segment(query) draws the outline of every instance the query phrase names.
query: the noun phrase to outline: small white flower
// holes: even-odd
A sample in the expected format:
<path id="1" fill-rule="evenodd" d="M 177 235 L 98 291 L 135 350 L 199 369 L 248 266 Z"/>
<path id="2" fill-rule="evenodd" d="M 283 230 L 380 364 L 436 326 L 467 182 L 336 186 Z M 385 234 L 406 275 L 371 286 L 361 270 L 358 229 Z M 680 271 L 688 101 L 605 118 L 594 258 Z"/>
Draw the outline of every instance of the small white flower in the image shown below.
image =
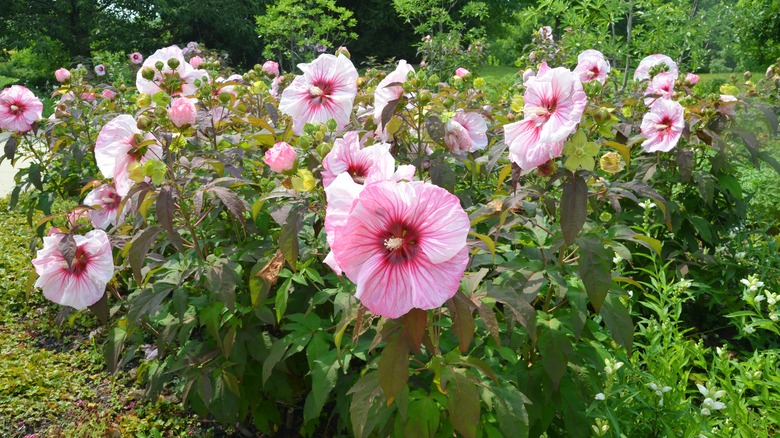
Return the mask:
<path id="1" fill-rule="evenodd" d="M 754 333 L 755 332 L 755 328 L 751 325 L 748 325 L 744 327 L 743 330 L 744 333 L 749 335 Z"/>
<path id="2" fill-rule="evenodd" d="M 754 299 L 755 302 L 760 303 L 760 302 L 765 300 L 766 299 L 764 295 L 757 295 Z"/>
<path id="3" fill-rule="evenodd" d="M 599 393 L 594 396 L 595 400 L 597 400 L 602 401 L 606 399 L 605 395 L 603 393 Z"/>
<path id="4" fill-rule="evenodd" d="M 701 408 L 701 414 L 705 416 L 709 416 L 711 414 L 710 410 L 705 407 Z"/>

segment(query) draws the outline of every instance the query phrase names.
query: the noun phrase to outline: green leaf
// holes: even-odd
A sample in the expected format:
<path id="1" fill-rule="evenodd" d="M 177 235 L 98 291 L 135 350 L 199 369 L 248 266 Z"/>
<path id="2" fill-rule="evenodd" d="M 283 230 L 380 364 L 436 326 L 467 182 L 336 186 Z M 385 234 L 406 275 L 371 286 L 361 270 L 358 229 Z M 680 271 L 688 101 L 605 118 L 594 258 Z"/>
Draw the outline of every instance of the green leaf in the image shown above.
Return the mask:
<path id="1" fill-rule="evenodd" d="M 176 207 L 174 200 L 169 187 L 165 187 L 161 188 L 156 200 L 156 213 L 158 221 L 167 232 L 170 241 L 178 251 L 183 252 L 184 250 L 183 242 L 177 231 L 173 228 L 173 223 Z"/>
<path id="2" fill-rule="evenodd" d="M 428 314 L 426 310 L 414 308 L 405 315 L 402 318 L 404 329 L 404 333 L 410 346 L 414 351 L 419 353 L 421 344 L 426 332 L 427 326 L 427 318 Z"/>
<path id="3" fill-rule="evenodd" d="M 294 271 L 296 269 L 299 250 L 299 243 L 298 239 L 299 229 L 300 207 L 295 207 L 290 212 L 286 219 L 286 221 L 280 230 L 278 243 L 285 259 Z"/>
<path id="4" fill-rule="evenodd" d="M 392 404 L 395 398 L 406 386 L 409 376 L 409 345 L 405 337 L 397 332 L 392 338 L 382 352 L 377 371 L 378 380 L 387 401 L 388 406 Z"/>
<path id="5" fill-rule="evenodd" d="M 35 188 L 42 191 L 43 189 L 42 179 L 41 172 L 41 166 L 37 163 L 31 163 L 28 170 L 29 181 L 33 184 Z"/>
<path id="6" fill-rule="evenodd" d="M 277 322 L 280 322 L 286 311 L 287 304 L 289 295 L 289 290 L 291 285 L 292 279 L 288 278 L 278 289 L 276 293 L 275 300 L 275 310 Z"/>
<path id="7" fill-rule="evenodd" d="M 379 384 L 378 372 L 370 371 L 358 380 L 346 394 L 353 396 L 350 405 L 350 419 L 352 426 L 353 435 L 358 438 L 362 438 L 368 436 L 371 431 L 371 427 L 366 429 L 368 422 L 368 417 L 376 399 L 380 397 L 382 391 Z"/>
<path id="8" fill-rule="evenodd" d="M 529 419 L 525 404 L 530 402 L 514 385 L 494 386 L 496 419 L 498 420 L 498 425 L 501 431 L 506 437 L 525 438 L 529 437 Z"/>
<path id="9" fill-rule="evenodd" d="M 451 166 L 447 163 L 438 160 L 431 163 L 430 172 L 432 183 L 447 190 L 449 192 L 453 194 L 457 178 L 457 177 Z"/>
<path id="10" fill-rule="evenodd" d="M 471 303 L 462 293 L 458 292 L 453 297 L 445 303 L 449 311 L 452 322 L 452 328 L 459 340 L 459 348 L 462 353 L 466 353 L 473 339 L 475 330 L 475 322 L 471 310 Z"/>
<path id="11" fill-rule="evenodd" d="M 453 377 L 447 384 L 446 389 L 448 396 L 448 404 L 447 408 L 450 416 L 450 421 L 457 432 L 461 434 L 466 438 L 476 438 L 480 416 L 480 403 L 477 383 L 467 375 L 466 371 L 462 369 L 453 369 Z"/>
<path id="12" fill-rule="evenodd" d="M 111 329 L 107 336 L 104 352 L 107 367 L 112 374 L 118 370 L 119 359 L 122 352 L 127 335 L 126 329 L 124 325 L 117 325 Z"/>
<path id="13" fill-rule="evenodd" d="M 143 278 L 141 270 L 147 254 L 156 236 L 162 229 L 158 226 L 155 225 L 143 230 L 134 237 L 129 244 L 128 259 L 134 276 L 136 281 L 139 286 L 143 284 Z"/>
<path id="14" fill-rule="evenodd" d="M 225 206 L 230 213 L 245 227 L 246 225 L 244 215 L 246 208 L 243 202 L 236 193 L 225 187 L 219 186 L 213 186 L 208 189 L 208 191 L 215 193 Z"/>
<path id="15" fill-rule="evenodd" d="M 263 363 L 262 376 L 262 383 L 265 384 L 272 373 L 274 368 L 286 353 L 289 346 L 289 339 L 283 338 L 275 341 L 271 347 L 268 356 Z"/>
<path id="16" fill-rule="evenodd" d="M 542 364 L 545 371 L 552 381 L 554 389 L 557 391 L 561 380 L 566 371 L 568 362 L 568 357 L 572 352 L 572 348 L 571 343 L 565 334 L 560 330 L 561 322 L 555 319 L 551 319 L 542 323 L 542 328 L 537 345 L 542 356 Z"/>
<path id="17" fill-rule="evenodd" d="M 626 349 L 627 352 L 630 356 L 632 347 L 634 328 L 631 317 L 628 310 L 623 304 L 618 297 L 611 294 L 606 297 L 600 313 L 607 327 L 612 333 L 615 340 Z"/>
<path id="18" fill-rule="evenodd" d="M 435 437 L 440 421 L 440 408 L 433 397 L 427 397 L 421 400 L 416 400 L 409 404 L 409 419 L 405 425 L 404 431 L 406 436 L 410 437 L 427 438 Z"/>
<path id="19" fill-rule="evenodd" d="M 304 421 L 307 422 L 318 418 L 323 408 L 336 384 L 339 364 L 335 350 L 331 350 L 314 361 L 314 366 L 311 371 L 312 381 L 312 387 L 306 399 L 304 407 Z"/>
<path id="20" fill-rule="evenodd" d="M 606 247 L 601 239 L 593 237 L 583 237 L 575 240 L 580 249 L 580 256 L 578 264 L 578 272 L 587 292 L 592 305 L 597 313 L 598 313 L 609 289 L 611 283 L 612 253 L 610 249 Z"/>
<path id="21" fill-rule="evenodd" d="M 700 238 L 707 243 L 714 244 L 713 236 L 711 228 L 709 222 L 705 219 L 699 216 L 689 216 L 688 220 L 694 227 L 699 234 Z"/>
<path id="22" fill-rule="evenodd" d="M 562 183 L 562 195 L 560 209 L 560 219 L 565 245 L 571 245 L 586 221 L 588 209 L 587 201 L 588 193 L 588 187 L 583 177 L 572 174 Z"/>

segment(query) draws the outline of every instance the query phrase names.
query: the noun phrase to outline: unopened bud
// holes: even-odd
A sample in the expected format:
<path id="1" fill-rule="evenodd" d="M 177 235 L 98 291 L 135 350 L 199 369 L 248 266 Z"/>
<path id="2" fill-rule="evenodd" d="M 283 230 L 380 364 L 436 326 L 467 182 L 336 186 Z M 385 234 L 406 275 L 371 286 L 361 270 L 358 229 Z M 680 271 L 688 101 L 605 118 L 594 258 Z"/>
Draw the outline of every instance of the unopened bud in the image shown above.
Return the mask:
<path id="1" fill-rule="evenodd" d="M 230 102 L 231 100 L 232 95 L 228 92 L 220 92 L 218 98 L 219 96 L 219 100 L 222 104 L 226 104 Z"/>
<path id="2" fill-rule="evenodd" d="M 331 118 L 326 122 L 326 124 L 327 130 L 332 132 L 337 130 L 338 126 L 338 125 L 335 119 Z"/>
<path id="3" fill-rule="evenodd" d="M 171 58 L 167 61 L 167 65 L 173 70 L 176 70 L 180 64 L 179 60 L 175 58 Z"/>
<path id="4" fill-rule="evenodd" d="M 432 74 L 428 79 L 428 83 L 430 86 L 434 86 L 440 82 L 440 78 L 439 75 L 435 74 Z"/>
<path id="5" fill-rule="evenodd" d="M 336 56 L 343 55 L 347 58 L 350 59 L 351 57 L 350 53 L 346 47 L 341 46 L 336 50 L 335 54 Z"/>
<path id="6" fill-rule="evenodd" d="M 402 85 L 403 90 L 408 93 L 413 91 L 415 87 L 414 86 L 410 81 L 405 81 Z"/>
<path id="7" fill-rule="evenodd" d="M 137 121 L 137 128 L 144 131 L 149 129 L 152 125 L 152 120 L 148 117 L 144 116 L 140 116 Z"/>
<path id="8" fill-rule="evenodd" d="M 450 97 L 447 97 L 443 99 L 442 104 L 443 104 L 445 108 L 447 108 L 451 107 L 454 103 L 454 99 Z"/>
<path id="9" fill-rule="evenodd" d="M 155 73 L 153 69 L 149 67 L 145 67 L 142 71 L 142 77 L 145 79 L 150 81 L 154 79 Z"/>
<path id="10" fill-rule="evenodd" d="M 422 105 L 429 103 L 432 99 L 432 95 L 430 91 L 426 90 L 422 90 L 418 95 L 418 100 Z"/>
<path id="11" fill-rule="evenodd" d="M 610 112 L 605 108 L 601 108 L 596 112 L 597 113 L 593 116 L 597 123 L 602 124 L 607 121 L 610 120 L 611 116 Z"/>
<path id="12" fill-rule="evenodd" d="M 745 80 L 749 80 L 752 76 L 752 73 L 749 71 L 745 71 L 743 75 Z"/>
<path id="13" fill-rule="evenodd" d="M 165 65 L 162 61 L 157 61 L 155 64 L 155 68 L 159 71 L 161 71 L 164 69 Z"/>

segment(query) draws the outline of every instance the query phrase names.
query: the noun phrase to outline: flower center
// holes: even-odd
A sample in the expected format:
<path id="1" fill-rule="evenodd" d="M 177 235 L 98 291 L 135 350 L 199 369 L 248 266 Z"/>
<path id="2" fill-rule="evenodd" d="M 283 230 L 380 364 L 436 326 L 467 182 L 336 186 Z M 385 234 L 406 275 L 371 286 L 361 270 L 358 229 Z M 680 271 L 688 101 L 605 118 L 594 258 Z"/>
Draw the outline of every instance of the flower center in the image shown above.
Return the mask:
<path id="1" fill-rule="evenodd" d="M 90 259 L 90 255 L 81 247 L 77 247 L 70 268 L 68 268 L 68 272 L 73 274 L 78 275 L 82 274 L 86 269 Z"/>
<path id="2" fill-rule="evenodd" d="M 663 131 L 671 129 L 673 123 L 672 122 L 668 117 L 664 117 L 659 124 L 656 124 L 656 129 L 660 131 Z"/>
<path id="3" fill-rule="evenodd" d="M 403 239 L 398 237 L 392 237 L 384 240 L 384 246 L 390 251 L 394 251 L 400 249 L 403 245 Z"/>
<path id="4" fill-rule="evenodd" d="M 309 91 L 310 96 L 314 97 L 318 97 L 322 96 L 323 92 L 323 90 L 315 85 L 311 85 L 313 86 L 310 86 Z"/>
<path id="5" fill-rule="evenodd" d="M 390 263 L 399 264 L 404 263 L 414 258 L 419 249 L 417 232 L 406 224 L 400 223 L 395 223 L 389 227 L 382 242 L 384 247 L 387 251 L 386 256 L 386 260 Z"/>
<path id="6" fill-rule="evenodd" d="M 11 112 L 15 112 L 14 113 L 18 112 L 20 108 L 19 106 L 15 104 L 11 104 L 10 106 Z"/>

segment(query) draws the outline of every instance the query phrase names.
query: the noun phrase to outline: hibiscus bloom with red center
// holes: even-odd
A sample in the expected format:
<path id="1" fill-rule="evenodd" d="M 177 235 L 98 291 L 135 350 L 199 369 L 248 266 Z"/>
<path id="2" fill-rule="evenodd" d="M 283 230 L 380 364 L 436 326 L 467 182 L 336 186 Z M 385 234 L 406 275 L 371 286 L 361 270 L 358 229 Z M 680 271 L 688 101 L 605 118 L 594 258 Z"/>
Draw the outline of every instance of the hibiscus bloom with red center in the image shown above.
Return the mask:
<path id="1" fill-rule="evenodd" d="M 529 171 L 561 154 L 565 139 L 574 132 L 582 117 L 587 101 L 582 85 L 577 75 L 564 68 L 550 69 L 543 65 L 536 76 L 528 79 L 524 96 L 524 119 L 505 126 L 505 140 L 509 147 L 510 160 L 519 165 L 523 171 Z"/>
<path id="2" fill-rule="evenodd" d="M 382 79 L 376 87 L 374 95 L 374 110 L 373 117 L 375 122 L 378 127 L 375 133 L 384 141 L 389 141 L 390 137 L 382 123 L 382 115 L 385 109 L 390 102 L 400 99 L 404 92 L 403 88 L 401 84 L 407 80 L 409 72 L 414 72 L 414 68 L 404 60 L 400 60 L 395 70 Z"/>
<path id="3" fill-rule="evenodd" d="M 80 310 L 95 304 L 103 295 L 107 284 L 113 276 L 114 272 L 113 257 L 110 242 L 104 230 L 92 230 L 83 236 L 77 235 L 73 237 L 76 246 L 72 259 L 69 264 L 62 252 L 61 245 L 64 235 L 58 233 L 43 238 L 44 244 L 43 249 L 37 251 L 37 256 L 32 262 L 39 277 L 34 286 L 41 288 L 45 297 L 58 304 L 70 306 Z"/>
<path id="4" fill-rule="evenodd" d="M 606 78 L 610 70 L 610 65 L 601 52 L 593 49 L 589 49 L 581 53 L 578 57 L 578 64 L 574 71 L 574 72 L 579 78 L 581 82 L 585 83 L 593 81 L 599 81 L 602 85 L 606 82 Z"/>
<path id="5" fill-rule="evenodd" d="M 431 309 L 439 307 L 456 293 L 468 261 L 466 241 L 470 226 L 469 220 L 457 197 L 441 188 L 425 182 L 407 182 L 381 181 L 366 186 L 358 193 L 341 223 L 329 232 L 335 234 L 331 246 L 334 258 L 348 278 L 357 284 L 356 297 L 373 313 L 389 318 L 398 318 L 414 308 Z M 342 182 L 355 184 L 341 175 L 330 187 L 337 186 Z M 330 205 L 333 190 L 328 189 L 328 201 Z"/>
<path id="6" fill-rule="evenodd" d="M 293 119 L 293 131 L 298 135 L 302 135 L 304 124 L 316 122 L 324 123 L 331 119 L 335 119 L 339 131 L 349 123 L 354 100 L 357 93 L 357 83 L 358 73 L 351 61 L 343 55 L 336 56 L 328 54 L 322 54 L 313 63 L 297 65 L 303 74 L 295 77 L 292 83 L 283 91 L 279 105 L 279 110 Z"/>
<path id="7" fill-rule="evenodd" d="M 15 85 L 3 90 L 0 94 L 0 129 L 10 130 L 16 132 L 25 132 L 29 131 L 34 123 L 42 118 L 43 103 L 26 87 Z"/>
<path id="8" fill-rule="evenodd" d="M 104 184 L 94 189 L 87 194 L 83 204 L 94 208 L 88 211 L 88 216 L 95 228 L 107 229 L 110 226 L 115 226 L 123 221 L 127 210 L 123 210 L 120 214 L 119 208 L 121 205 L 122 198 L 117 192 L 114 186 L 109 184 Z"/>
<path id="9" fill-rule="evenodd" d="M 684 110 L 681 104 L 675 101 L 668 99 L 657 99 L 653 104 L 650 111 L 643 118 L 641 126 L 641 131 L 646 140 L 642 143 L 642 147 L 645 152 L 656 152 L 658 151 L 667 152 L 673 149 L 677 144 L 684 128 Z"/>
<path id="10" fill-rule="evenodd" d="M 129 115 L 119 115 L 103 126 L 97 138 L 94 150 L 97 166 L 105 178 L 113 178 L 117 193 L 122 197 L 126 196 L 134 183 L 129 174 L 131 163 L 143 163 L 152 158 L 160 159 L 162 155 L 162 147 L 157 143 L 142 145 L 147 140 L 154 139 L 150 134 L 142 135 L 141 131 L 137 128 L 135 119 Z"/>

